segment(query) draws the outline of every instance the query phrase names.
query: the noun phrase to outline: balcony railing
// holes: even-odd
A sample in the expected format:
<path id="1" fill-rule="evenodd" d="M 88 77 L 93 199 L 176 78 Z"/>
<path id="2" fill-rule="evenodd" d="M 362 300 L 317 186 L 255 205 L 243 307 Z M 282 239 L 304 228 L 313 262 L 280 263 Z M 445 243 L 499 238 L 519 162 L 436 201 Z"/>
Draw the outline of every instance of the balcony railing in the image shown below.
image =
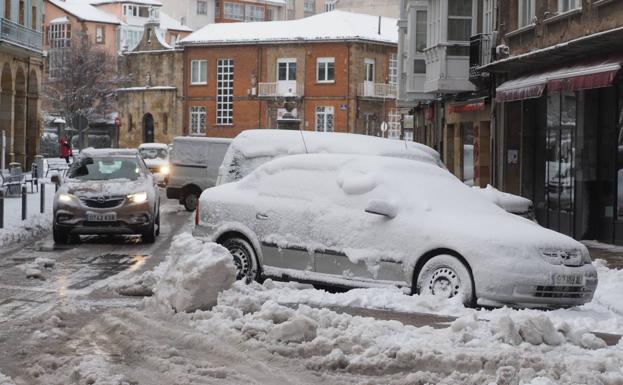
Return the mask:
<path id="1" fill-rule="evenodd" d="M 264 83 L 258 83 L 258 97 L 302 97 L 304 94 L 304 87 L 302 83 L 296 82 L 269 82 Z"/>
<path id="2" fill-rule="evenodd" d="M 358 96 L 362 97 L 379 98 L 397 98 L 397 88 L 395 84 L 374 83 L 370 82 L 364 82 L 359 84 Z"/>
<path id="3" fill-rule="evenodd" d="M 39 52 L 42 52 L 42 33 L 25 27 L 4 18 L 0 18 L 0 41 L 5 41 L 20 46 Z"/>
<path id="4" fill-rule="evenodd" d="M 469 63 L 470 67 L 470 78 L 475 78 L 482 75 L 478 68 L 488 64 L 494 59 L 493 50 L 493 36 L 490 34 L 481 34 L 473 35 L 470 39 L 470 59 Z"/>

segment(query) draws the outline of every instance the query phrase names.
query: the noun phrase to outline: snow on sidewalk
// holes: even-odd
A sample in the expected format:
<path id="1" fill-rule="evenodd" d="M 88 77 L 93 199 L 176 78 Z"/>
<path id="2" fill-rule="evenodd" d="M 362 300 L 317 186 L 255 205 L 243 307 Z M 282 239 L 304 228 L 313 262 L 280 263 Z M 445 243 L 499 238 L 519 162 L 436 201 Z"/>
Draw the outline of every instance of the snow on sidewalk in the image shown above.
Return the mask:
<path id="1" fill-rule="evenodd" d="M 40 192 L 27 193 L 27 219 L 22 221 L 21 217 L 22 213 L 22 202 L 21 197 L 4 197 L 4 227 L 0 229 L 0 247 L 7 247 L 13 244 L 36 238 L 51 230 L 52 224 L 53 201 L 55 193 L 55 189 L 53 184 L 47 183 L 45 189 L 45 213 L 40 214 Z"/>

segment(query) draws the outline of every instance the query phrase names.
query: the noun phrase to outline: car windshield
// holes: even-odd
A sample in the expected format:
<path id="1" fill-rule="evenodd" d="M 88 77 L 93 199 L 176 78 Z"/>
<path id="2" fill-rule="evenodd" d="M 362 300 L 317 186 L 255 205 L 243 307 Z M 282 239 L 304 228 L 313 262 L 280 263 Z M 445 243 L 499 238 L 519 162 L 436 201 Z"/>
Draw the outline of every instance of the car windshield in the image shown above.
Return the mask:
<path id="1" fill-rule="evenodd" d="M 87 157 L 73 164 L 69 171 L 68 178 L 84 181 L 122 179 L 136 180 L 142 175 L 142 171 L 138 163 L 136 158 L 124 157 L 107 157 L 95 158 Z"/>
<path id="2" fill-rule="evenodd" d="M 167 158 L 167 150 L 159 148 L 140 148 L 139 152 L 143 159 L 159 159 L 166 160 Z"/>

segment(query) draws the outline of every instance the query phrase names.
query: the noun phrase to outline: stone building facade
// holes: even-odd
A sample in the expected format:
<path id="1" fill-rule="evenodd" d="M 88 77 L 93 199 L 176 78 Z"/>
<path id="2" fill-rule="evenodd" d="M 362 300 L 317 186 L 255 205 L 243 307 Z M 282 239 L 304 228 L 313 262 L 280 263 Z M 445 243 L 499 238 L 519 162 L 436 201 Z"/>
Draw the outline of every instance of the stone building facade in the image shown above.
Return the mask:
<path id="1" fill-rule="evenodd" d="M 179 49 L 171 49 L 157 34 L 153 33 L 154 24 L 147 24 L 142 39 L 134 50 L 122 54 L 119 63 L 119 70 L 123 77 L 127 79 L 126 84 L 118 90 L 118 109 L 119 113 L 118 138 L 119 147 L 136 147 L 142 143 L 171 143 L 174 136 L 183 135 L 183 80 L 184 68 L 183 51 Z"/>
<path id="2" fill-rule="evenodd" d="M 0 167 L 8 167 L 10 162 L 19 162 L 24 169 L 29 169 L 39 148 L 40 126 L 40 96 L 42 69 L 42 16 L 43 6 L 42 1 L 34 0 L 22 1 L 9 0 L 0 2 Z M 32 12 L 19 12 L 20 9 L 32 10 Z"/>

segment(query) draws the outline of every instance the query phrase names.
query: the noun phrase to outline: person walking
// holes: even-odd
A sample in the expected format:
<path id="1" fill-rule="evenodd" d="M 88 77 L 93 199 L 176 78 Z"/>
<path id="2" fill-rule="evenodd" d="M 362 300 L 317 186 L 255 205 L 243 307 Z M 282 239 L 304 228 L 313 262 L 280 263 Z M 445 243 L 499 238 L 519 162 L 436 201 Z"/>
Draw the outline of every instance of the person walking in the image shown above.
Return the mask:
<path id="1" fill-rule="evenodd" d="M 69 159 L 72 155 L 72 149 L 70 144 L 65 137 L 61 137 L 59 141 L 60 147 L 60 152 L 61 158 L 65 159 L 67 164 L 70 164 Z"/>

